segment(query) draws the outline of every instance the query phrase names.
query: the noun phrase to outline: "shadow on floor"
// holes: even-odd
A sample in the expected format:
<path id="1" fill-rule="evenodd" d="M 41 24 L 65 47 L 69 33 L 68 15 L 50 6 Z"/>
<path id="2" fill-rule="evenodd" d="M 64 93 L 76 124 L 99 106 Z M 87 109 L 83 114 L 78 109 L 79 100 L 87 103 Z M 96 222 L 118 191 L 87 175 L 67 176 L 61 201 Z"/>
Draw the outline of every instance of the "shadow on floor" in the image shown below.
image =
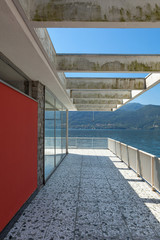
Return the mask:
<path id="1" fill-rule="evenodd" d="M 137 240 L 153 240 L 160 239 L 160 224 L 156 217 L 145 204 L 145 202 L 153 203 L 154 208 L 156 204 L 156 212 L 160 210 L 159 202 L 160 198 L 155 199 L 154 195 L 147 184 L 142 181 L 143 187 L 140 181 L 136 181 L 136 174 L 132 171 L 127 169 L 127 166 L 121 162 L 117 164 L 121 164 L 120 169 L 125 169 L 122 174 L 115 165 L 118 161 L 112 161 L 109 156 L 114 156 L 108 151 L 102 151 L 78 149 L 79 150 L 72 150 L 70 154 L 66 157 L 44 187 L 28 207 L 15 225 L 8 234 L 5 240 L 11 239 L 22 240 L 34 240 L 38 239 L 53 240 L 64 239 L 69 240 L 73 239 L 78 240 L 82 239 L 87 240 L 121 239 L 122 240 L 128 239 Z M 133 181 L 136 189 L 142 193 L 140 197 L 129 183 Z M 153 196 L 149 200 L 148 196 Z"/>

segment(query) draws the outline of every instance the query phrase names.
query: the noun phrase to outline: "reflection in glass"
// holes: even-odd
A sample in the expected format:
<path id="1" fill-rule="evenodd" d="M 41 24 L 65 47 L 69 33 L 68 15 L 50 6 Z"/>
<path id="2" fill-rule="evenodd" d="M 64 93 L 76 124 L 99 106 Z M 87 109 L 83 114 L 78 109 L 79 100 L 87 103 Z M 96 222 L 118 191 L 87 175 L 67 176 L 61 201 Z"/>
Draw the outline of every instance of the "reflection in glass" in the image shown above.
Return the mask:
<path id="1" fill-rule="evenodd" d="M 45 181 L 53 171 L 55 167 L 54 159 L 55 159 L 54 141 L 55 137 L 54 125 L 55 111 L 55 100 L 53 96 L 47 91 L 46 90 L 45 99 Z"/>
<path id="2" fill-rule="evenodd" d="M 45 181 L 52 174 L 54 170 L 66 154 L 66 110 L 64 107 L 55 97 L 50 91 L 46 89 L 45 94 Z"/>
<path id="3" fill-rule="evenodd" d="M 62 142 L 61 135 L 62 131 L 61 124 L 61 114 L 62 106 L 57 100 L 56 103 L 56 107 L 57 111 L 55 112 L 56 114 L 56 165 L 58 165 L 62 158 Z"/>
<path id="4" fill-rule="evenodd" d="M 63 109 L 62 114 L 62 153 L 64 157 L 66 153 L 66 113 L 65 109 Z"/>

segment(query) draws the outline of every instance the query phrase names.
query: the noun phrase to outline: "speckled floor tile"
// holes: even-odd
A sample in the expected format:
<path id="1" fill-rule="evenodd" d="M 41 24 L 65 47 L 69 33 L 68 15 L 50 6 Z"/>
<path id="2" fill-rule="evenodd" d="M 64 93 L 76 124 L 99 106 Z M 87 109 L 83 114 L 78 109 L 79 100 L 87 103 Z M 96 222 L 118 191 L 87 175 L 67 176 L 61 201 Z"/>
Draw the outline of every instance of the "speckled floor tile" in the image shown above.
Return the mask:
<path id="1" fill-rule="evenodd" d="M 148 239 L 151 239 L 156 237 L 156 234 L 152 227 L 150 226 L 144 225 L 146 226 L 140 227 L 142 226 L 129 227 L 129 229 L 132 235 L 133 239 L 135 238 L 139 238 L 143 239 L 144 237 L 148 237 Z"/>
<path id="2" fill-rule="evenodd" d="M 97 224 L 81 224 L 77 223 L 76 225 L 75 232 L 75 240 L 101 240 L 103 239 L 102 228 L 101 230 L 101 225 Z"/>
<path id="3" fill-rule="evenodd" d="M 82 223 L 89 224 L 93 224 L 100 223 L 100 219 L 98 210 L 97 210 L 94 208 L 86 209 L 88 208 L 84 209 L 79 208 L 78 210 L 77 217 L 77 222 L 80 224 L 84 224 Z"/>
<path id="4" fill-rule="evenodd" d="M 92 202 L 96 202 L 97 200 L 96 194 L 93 192 L 85 193 L 81 191 L 79 194 L 79 201 L 83 201 L 90 202 L 91 201 Z"/>
<path id="5" fill-rule="evenodd" d="M 64 160 L 35 198 L 27 208 L 5 238 L 5 240 L 57 240 L 61 239 L 72 240 L 126 240 L 160 240 L 160 196 L 151 190 L 147 183 L 138 178 L 135 173 L 131 170 L 112 153 L 108 150 L 74 149 L 76 150 L 70 150 L 70 153 Z"/>
<path id="6" fill-rule="evenodd" d="M 74 233 L 75 227 L 74 223 L 68 221 L 62 220 L 64 221 L 60 220 L 54 220 L 54 222 L 53 220 L 48 228 L 46 233 L 44 237 L 45 240 L 63 240 L 61 239 L 68 240 L 74 240 Z"/>
<path id="7" fill-rule="evenodd" d="M 118 225 L 109 225 L 106 223 L 102 222 L 102 228 L 104 239 L 116 239 L 127 240 L 131 240 L 132 238 L 130 233 L 127 227 L 120 222 L 119 223 Z"/>

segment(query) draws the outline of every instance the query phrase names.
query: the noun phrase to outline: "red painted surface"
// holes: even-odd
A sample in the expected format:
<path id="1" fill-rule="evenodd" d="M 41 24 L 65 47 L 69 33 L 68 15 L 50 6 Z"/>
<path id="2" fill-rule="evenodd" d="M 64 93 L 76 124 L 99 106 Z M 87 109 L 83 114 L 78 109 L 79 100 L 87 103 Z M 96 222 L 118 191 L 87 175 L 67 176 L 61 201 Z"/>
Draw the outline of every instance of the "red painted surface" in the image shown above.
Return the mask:
<path id="1" fill-rule="evenodd" d="M 37 187 L 37 117 L 38 107 L 36 102 L 16 91 L 5 85 L 0 82 L 0 231 L 2 230 L 31 195 L 35 191 Z"/>

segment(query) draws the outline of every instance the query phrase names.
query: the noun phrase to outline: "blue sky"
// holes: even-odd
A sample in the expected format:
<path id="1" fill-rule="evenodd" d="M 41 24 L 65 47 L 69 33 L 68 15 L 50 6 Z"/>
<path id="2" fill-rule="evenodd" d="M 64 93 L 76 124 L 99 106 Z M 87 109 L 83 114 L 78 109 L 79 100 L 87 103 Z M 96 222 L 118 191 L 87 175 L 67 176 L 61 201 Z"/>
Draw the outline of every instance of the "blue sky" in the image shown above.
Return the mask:
<path id="1" fill-rule="evenodd" d="M 54 29 L 48 29 L 48 31 L 54 46 L 57 53 L 78 53 L 113 54 L 160 54 L 160 29 L 74 29 L 70 29 L 56 28 Z M 153 104 L 160 105 L 160 84 L 159 84 L 139 97 L 131 102 L 138 102 L 144 104 Z M 130 73 L 126 74 L 122 73 L 114 74 L 116 73 L 66 73 L 66 77 L 144 77 L 148 74 L 134 74 Z"/>

